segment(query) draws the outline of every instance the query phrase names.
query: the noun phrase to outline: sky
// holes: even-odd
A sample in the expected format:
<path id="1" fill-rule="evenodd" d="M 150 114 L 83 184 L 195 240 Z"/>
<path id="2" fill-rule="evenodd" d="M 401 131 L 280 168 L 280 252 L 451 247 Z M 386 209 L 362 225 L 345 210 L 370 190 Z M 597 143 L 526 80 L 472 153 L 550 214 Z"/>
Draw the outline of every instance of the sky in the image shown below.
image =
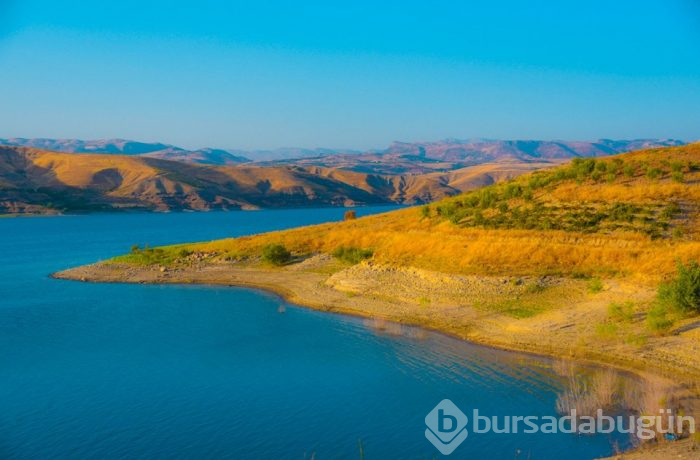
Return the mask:
<path id="1" fill-rule="evenodd" d="M 0 137 L 119 138 L 165 142 L 189 148 L 204 147 L 256 149 L 286 147 L 382 148 L 391 142 L 467 138 L 595 140 L 601 138 L 677 138 L 689 141 L 700 139 L 700 0 L 603 0 L 342 1 L 139 1 L 0 0 Z"/>

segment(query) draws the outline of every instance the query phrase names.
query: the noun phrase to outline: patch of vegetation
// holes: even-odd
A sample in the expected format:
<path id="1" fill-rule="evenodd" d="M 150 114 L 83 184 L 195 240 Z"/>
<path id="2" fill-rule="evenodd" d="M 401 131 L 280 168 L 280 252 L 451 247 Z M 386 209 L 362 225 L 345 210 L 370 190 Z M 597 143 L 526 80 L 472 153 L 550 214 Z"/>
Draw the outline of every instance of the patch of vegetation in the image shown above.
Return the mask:
<path id="1" fill-rule="evenodd" d="M 332 256 L 340 260 L 353 265 L 358 263 L 364 260 L 372 257 L 373 253 L 372 249 L 365 249 L 354 247 L 348 247 L 342 246 L 337 248 L 332 252 Z"/>
<path id="2" fill-rule="evenodd" d="M 608 306 L 608 315 L 611 320 L 622 323 L 631 323 L 634 318 L 634 304 L 630 301 L 625 302 L 621 303 L 616 302 L 612 303 Z"/>
<path id="3" fill-rule="evenodd" d="M 700 313 L 700 264 L 696 261 L 692 261 L 687 265 L 677 261 L 677 274 L 673 279 L 666 283 L 660 284 L 657 295 L 658 303 L 668 309 L 685 314 L 696 314 Z"/>
<path id="4" fill-rule="evenodd" d="M 292 258 L 290 251 L 288 251 L 284 245 L 280 244 L 270 244 L 263 247 L 262 252 L 262 260 L 273 265 L 278 266 L 284 265 L 290 262 Z"/>
<path id="5" fill-rule="evenodd" d="M 677 266 L 677 273 L 670 281 L 661 284 L 658 288 L 656 302 L 647 315 L 646 322 L 647 328 L 652 332 L 658 335 L 666 333 L 673 325 L 677 319 L 700 314 L 700 264 L 696 261 L 691 261 L 686 265 L 678 261 Z"/>
<path id="6" fill-rule="evenodd" d="M 596 326 L 596 335 L 601 338 L 608 340 L 617 338 L 619 332 L 619 328 L 616 324 L 610 323 L 601 323 Z"/>
<path id="7" fill-rule="evenodd" d="M 510 300 L 504 301 L 497 305 L 495 309 L 499 312 L 508 316 L 518 319 L 523 319 L 533 317 L 542 312 L 546 309 L 541 305 L 523 301 L 519 299 Z"/>
<path id="8" fill-rule="evenodd" d="M 657 179 L 662 176 L 662 171 L 658 168 L 650 167 L 646 169 L 646 177 L 653 180 Z"/>
<path id="9" fill-rule="evenodd" d="M 589 292 L 594 294 L 602 291 L 604 287 L 603 283 L 601 279 L 597 277 L 593 277 L 595 278 L 590 279 L 587 286 Z"/>
<path id="10" fill-rule="evenodd" d="M 425 205 L 420 208 L 420 214 L 422 219 L 427 218 L 429 218 L 431 214 L 430 206 L 426 205 Z"/>
<path id="11" fill-rule="evenodd" d="M 663 305 L 657 304 L 648 312 L 646 320 L 646 325 L 649 331 L 657 335 L 661 335 L 665 333 L 673 326 L 674 322 L 670 317 L 668 310 Z"/>
<path id="12" fill-rule="evenodd" d="M 187 257 L 193 253 L 189 250 L 181 247 L 150 248 L 147 244 L 142 248 L 135 244 L 131 249 L 130 253 L 122 256 L 115 257 L 112 261 L 119 263 L 128 263 L 138 265 L 155 265 L 170 266 L 182 259 Z"/>
<path id="13" fill-rule="evenodd" d="M 574 181 L 580 184 L 614 184 L 621 170 L 628 177 L 636 176 L 639 167 L 649 179 L 657 179 L 671 174 L 682 175 L 682 171 L 670 172 L 676 166 L 668 161 L 643 162 L 639 164 L 633 161 L 626 162 L 619 158 L 609 160 L 575 158 L 569 166 L 546 171 L 537 171 L 525 177 L 503 184 L 494 184 L 442 202 L 434 206 L 436 217 L 448 220 L 463 227 L 479 227 L 489 229 L 553 230 L 587 233 L 610 233 L 618 231 L 642 233 L 654 238 L 671 237 L 671 222 L 681 210 L 676 206 L 663 208 L 663 202 L 641 201 L 637 203 L 579 199 L 568 201 L 553 199 L 550 193 L 563 182 Z M 430 209 L 423 209 L 420 214 L 424 218 L 431 217 Z"/>

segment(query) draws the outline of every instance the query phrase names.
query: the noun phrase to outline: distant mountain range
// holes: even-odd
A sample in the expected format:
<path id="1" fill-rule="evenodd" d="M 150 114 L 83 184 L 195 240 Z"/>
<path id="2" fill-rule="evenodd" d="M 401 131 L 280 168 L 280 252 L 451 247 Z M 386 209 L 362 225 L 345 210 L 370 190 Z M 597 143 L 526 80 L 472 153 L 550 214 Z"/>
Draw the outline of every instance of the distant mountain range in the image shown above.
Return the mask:
<path id="1" fill-rule="evenodd" d="M 253 162 L 243 152 L 212 149 L 186 150 L 172 145 L 121 140 L 100 140 L 0 139 L 0 213 L 46 213 L 128 209 L 163 211 L 174 210 L 245 209 L 306 206 L 343 206 L 388 203 L 425 203 L 513 177 L 534 170 L 553 166 L 573 157 L 596 157 L 645 148 L 682 145 L 682 141 L 650 139 L 627 141 L 604 140 L 593 142 L 461 140 L 411 143 L 395 143 L 385 150 L 364 153 L 323 149 L 280 149 L 267 154 L 293 158 Z"/>
<path id="2" fill-rule="evenodd" d="M 683 141 L 672 139 L 600 140 L 591 142 L 572 141 L 486 140 L 461 140 L 450 139 L 436 142 L 394 143 L 384 150 L 352 155 L 342 154 L 327 155 L 321 157 L 265 162 L 260 164 L 294 164 L 304 166 L 317 166 L 347 169 L 360 172 L 384 174 L 421 174 L 437 171 L 447 171 L 491 162 L 535 162 L 563 160 L 579 157 L 599 157 L 649 148 L 685 145 Z"/>
<path id="3" fill-rule="evenodd" d="M 250 165 L 228 166 L 205 165 L 166 160 L 142 155 L 84 154 L 62 153 L 24 147 L 0 146 L 0 213 L 54 213 L 117 210 L 144 210 L 157 211 L 180 210 L 246 209 L 313 206 L 342 206 L 376 204 L 428 202 L 512 177 L 536 169 L 547 167 L 553 163 L 490 163 L 442 173 L 438 172 L 421 175 L 389 175 L 369 174 L 339 169 L 297 165 L 265 166 Z"/>
<path id="4" fill-rule="evenodd" d="M 131 155 L 209 165 L 233 165 L 254 162 L 262 166 L 297 165 L 345 169 L 360 172 L 376 174 L 422 174 L 430 172 L 444 172 L 485 163 L 498 162 L 536 162 L 567 159 L 575 157 L 596 157 L 655 147 L 678 146 L 686 143 L 673 139 L 657 139 L 574 141 L 505 140 L 473 139 L 466 140 L 450 139 L 433 142 L 395 142 L 386 149 L 363 152 L 345 149 L 323 149 L 282 148 L 273 150 L 230 150 L 207 148 L 189 150 L 163 143 L 150 143 L 119 139 L 99 140 L 10 138 L 0 140 L 0 145 L 28 147 L 61 152 L 80 153 L 99 153 Z"/>
<path id="5" fill-rule="evenodd" d="M 252 161 L 247 158 L 222 149 L 204 148 L 196 150 L 188 150 L 172 145 L 161 143 L 150 143 L 119 139 L 87 140 L 72 139 L 22 138 L 0 139 L 0 145 L 27 147 L 60 152 L 75 153 L 92 153 L 134 155 L 193 163 L 219 165 L 239 164 Z"/>

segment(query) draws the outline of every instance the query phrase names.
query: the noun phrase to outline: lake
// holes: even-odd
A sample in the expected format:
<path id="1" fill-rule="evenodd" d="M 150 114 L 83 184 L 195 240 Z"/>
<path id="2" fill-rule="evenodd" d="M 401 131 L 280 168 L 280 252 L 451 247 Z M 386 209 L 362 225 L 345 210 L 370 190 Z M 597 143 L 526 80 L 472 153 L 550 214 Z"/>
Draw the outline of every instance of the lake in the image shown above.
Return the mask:
<path id="1" fill-rule="evenodd" d="M 108 459 L 145 458 L 258 459 L 351 459 L 432 458 L 441 456 L 425 437 L 425 417 L 442 399 L 450 399 L 470 417 L 474 407 L 487 416 L 555 415 L 555 401 L 564 384 L 547 359 L 475 346 L 438 334 L 411 330 L 399 335 L 386 335 L 360 319 L 314 311 L 287 304 L 277 296 L 250 289 L 218 287 L 93 284 L 49 279 L 49 273 L 127 252 L 133 244 L 157 245 L 222 238 L 342 219 L 343 209 L 328 208 L 224 213 L 114 214 L 0 219 L 0 459 Z M 475 459 L 586 459 L 612 453 L 611 440 L 605 435 L 471 433 L 451 457 Z M 387 207 L 357 208 L 358 215 L 387 211 Z"/>

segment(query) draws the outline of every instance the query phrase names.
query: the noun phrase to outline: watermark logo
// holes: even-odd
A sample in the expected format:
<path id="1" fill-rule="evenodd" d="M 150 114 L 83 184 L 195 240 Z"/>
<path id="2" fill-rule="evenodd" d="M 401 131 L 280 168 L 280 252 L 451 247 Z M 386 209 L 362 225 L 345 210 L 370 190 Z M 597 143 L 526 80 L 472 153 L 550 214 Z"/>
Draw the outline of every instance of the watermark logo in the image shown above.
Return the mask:
<path id="1" fill-rule="evenodd" d="M 660 409 L 659 414 L 643 415 L 610 416 L 604 414 L 602 409 L 597 409 L 595 415 L 579 415 L 576 409 L 572 409 L 568 415 L 559 417 L 551 416 L 490 416 L 481 415 L 478 409 L 474 409 L 471 417 L 472 425 L 470 429 L 474 434 L 493 433 L 504 434 L 518 433 L 531 434 L 538 433 L 554 434 L 558 433 L 595 434 L 609 434 L 614 432 L 636 436 L 641 442 L 661 438 L 675 440 L 695 433 L 695 417 L 676 414 L 670 409 Z M 444 398 L 425 418 L 426 428 L 424 436 L 444 455 L 449 455 L 467 438 L 469 433 L 467 426 L 470 420 L 452 401 Z"/>
<path id="2" fill-rule="evenodd" d="M 444 399 L 426 416 L 425 421 L 427 428 L 425 432 L 426 438 L 444 455 L 449 455 L 467 438 L 468 432 L 466 428 L 468 421 L 468 417 L 453 403 L 448 399 Z"/>

